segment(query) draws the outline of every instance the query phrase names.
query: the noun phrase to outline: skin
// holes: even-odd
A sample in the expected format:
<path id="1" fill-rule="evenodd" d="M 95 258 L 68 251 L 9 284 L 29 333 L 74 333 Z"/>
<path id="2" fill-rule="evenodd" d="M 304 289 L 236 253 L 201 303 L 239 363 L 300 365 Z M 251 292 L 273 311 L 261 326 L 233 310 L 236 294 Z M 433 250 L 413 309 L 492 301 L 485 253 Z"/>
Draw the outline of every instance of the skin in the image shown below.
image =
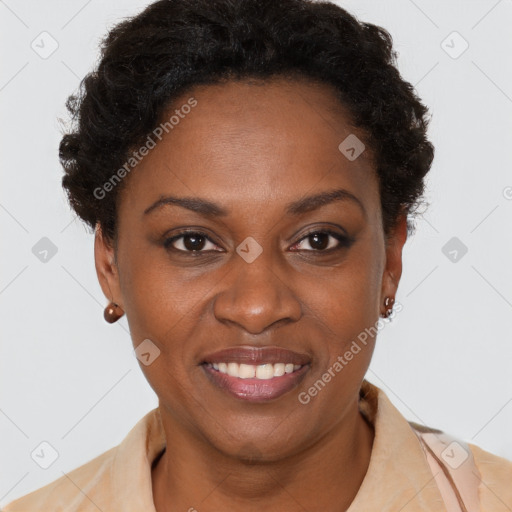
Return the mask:
<path id="1" fill-rule="evenodd" d="M 99 225 L 96 235 L 95 256 L 98 278 L 107 299 L 116 301 L 127 315 L 134 347 L 149 337 L 162 353 L 151 365 L 140 367 L 157 395 L 168 447 L 152 471 L 154 501 L 158 512 L 196 509 L 201 512 L 225 510 L 333 511 L 346 510 L 354 498 L 368 469 L 374 432 L 358 410 L 358 391 L 370 362 L 375 343 L 374 338 L 306 405 L 299 403 L 298 394 L 309 389 L 365 329 L 375 325 L 384 309 L 385 296 L 395 297 L 402 270 L 402 250 L 407 234 L 405 214 L 387 239 L 384 235 L 377 177 L 369 148 L 354 161 L 349 161 L 337 147 L 350 133 L 357 133 L 329 85 L 281 78 L 259 84 L 243 81 L 196 87 L 176 101 L 169 113 L 193 96 L 199 104 L 155 146 L 127 178 L 119 197 L 117 243 L 104 239 Z M 299 386 L 273 401 L 255 404 L 230 397 L 209 382 L 200 363 L 206 354 L 237 345 L 274 345 L 310 355 L 311 365 Z M 286 205 L 311 194 L 343 188 L 358 198 L 365 212 L 352 200 L 335 201 L 297 216 L 286 214 Z M 145 210 L 165 195 L 205 198 L 228 210 L 229 215 L 208 217 L 173 204 L 143 214 Z M 211 237 L 199 258 L 185 252 L 184 238 L 174 242 L 175 252 L 162 243 L 181 228 L 200 229 Z M 353 243 L 329 254 L 306 234 L 328 228 L 354 239 Z M 246 237 L 254 238 L 264 251 L 250 264 L 234 251 Z M 328 237 L 329 248 L 339 245 L 336 238 Z"/>

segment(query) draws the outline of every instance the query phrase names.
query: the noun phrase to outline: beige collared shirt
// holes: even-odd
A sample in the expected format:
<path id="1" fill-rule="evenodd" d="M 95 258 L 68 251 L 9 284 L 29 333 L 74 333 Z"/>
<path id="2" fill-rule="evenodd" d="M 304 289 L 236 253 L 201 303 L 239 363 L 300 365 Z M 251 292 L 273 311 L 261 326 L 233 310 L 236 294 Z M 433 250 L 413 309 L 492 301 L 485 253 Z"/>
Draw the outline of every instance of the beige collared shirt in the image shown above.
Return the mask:
<path id="1" fill-rule="evenodd" d="M 49 484 L 8 504 L 2 511 L 9 512 L 155 512 L 152 496 L 151 464 L 164 448 L 166 444 L 158 408 L 150 412 L 137 423 L 120 444 Z M 361 389 L 360 409 L 375 428 L 375 437 L 367 474 L 348 512 L 446 512 L 447 508 L 419 441 L 409 423 L 393 405 L 383 391 L 365 380 Z M 478 493 L 482 512 L 512 512 L 512 462 L 489 453 L 476 446 L 469 444 L 478 474 Z"/>

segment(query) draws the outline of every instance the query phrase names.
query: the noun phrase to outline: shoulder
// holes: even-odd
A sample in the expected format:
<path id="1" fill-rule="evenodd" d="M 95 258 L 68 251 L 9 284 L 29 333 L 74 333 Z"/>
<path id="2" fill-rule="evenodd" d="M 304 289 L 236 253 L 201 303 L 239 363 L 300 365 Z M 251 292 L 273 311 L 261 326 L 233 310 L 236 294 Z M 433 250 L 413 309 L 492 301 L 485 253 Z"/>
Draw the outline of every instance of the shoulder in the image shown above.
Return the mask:
<path id="1" fill-rule="evenodd" d="M 480 474 L 479 477 L 481 481 L 480 488 L 480 494 L 482 510 L 504 511 L 508 511 L 512 510 L 512 461 L 506 459 L 488 452 L 477 446 L 469 443 L 468 445 L 473 455 L 476 466 Z"/>
<path id="2" fill-rule="evenodd" d="M 127 510 L 153 510 L 151 474 L 151 463 L 166 446 L 165 436 L 158 407 L 147 413 L 128 433 L 121 443 L 96 457 L 85 464 L 73 470 L 47 485 L 15 500 L 2 509 L 5 512 L 96 512 L 100 510 L 105 512 Z"/>
<path id="3" fill-rule="evenodd" d="M 95 498 L 100 502 L 103 501 L 101 494 L 110 477 L 110 469 L 118 447 L 114 447 L 105 452 L 83 465 L 65 474 L 61 477 L 42 487 L 13 501 L 1 509 L 4 512 L 58 512 L 80 510 L 81 512 L 98 511 Z"/>
<path id="4" fill-rule="evenodd" d="M 438 461 L 444 466 L 443 472 L 448 473 L 464 499 L 471 503 L 480 503 L 481 510 L 491 510 L 495 512 L 510 512 L 512 508 L 512 461 L 506 459 L 484 450 L 478 446 L 452 436 L 440 430 L 409 422 L 421 439 L 437 457 Z M 438 468 L 434 466 L 433 473 L 437 472 Z"/>

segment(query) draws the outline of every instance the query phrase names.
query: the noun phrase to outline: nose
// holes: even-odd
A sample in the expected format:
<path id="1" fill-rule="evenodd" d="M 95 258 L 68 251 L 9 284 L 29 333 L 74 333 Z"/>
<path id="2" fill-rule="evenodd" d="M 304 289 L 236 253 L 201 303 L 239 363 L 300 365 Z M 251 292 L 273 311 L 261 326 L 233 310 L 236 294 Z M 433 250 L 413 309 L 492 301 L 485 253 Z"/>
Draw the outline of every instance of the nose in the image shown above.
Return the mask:
<path id="1" fill-rule="evenodd" d="M 264 251 L 253 263 L 248 263 L 241 258 L 235 258 L 234 266 L 224 279 L 222 291 L 215 296 L 213 309 L 215 317 L 221 322 L 235 324 L 252 334 L 262 333 L 272 325 L 281 322 L 294 322 L 300 319 L 302 315 L 302 310 L 300 302 L 287 282 L 283 272 L 278 275 L 278 268 L 272 260 L 270 251 Z"/>

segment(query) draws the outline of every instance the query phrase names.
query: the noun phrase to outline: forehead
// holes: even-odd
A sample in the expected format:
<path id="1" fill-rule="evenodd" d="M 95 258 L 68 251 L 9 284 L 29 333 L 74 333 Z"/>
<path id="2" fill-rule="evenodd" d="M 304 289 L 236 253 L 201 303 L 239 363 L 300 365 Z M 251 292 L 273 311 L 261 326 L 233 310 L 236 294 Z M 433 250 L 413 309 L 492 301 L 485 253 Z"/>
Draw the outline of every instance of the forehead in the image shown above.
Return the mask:
<path id="1" fill-rule="evenodd" d="M 168 122 L 161 138 L 136 167 L 130 177 L 123 202 L 131 208 L 139 208 L 167 193 L 203 197 L 218 203 L 220 199 L 235 207 L 247 207 L 251 204 L 268 206 L 290 201 L 312 192 L 342 187 L 346 188 L 369 204 L 378 200 L 378 187 L 371 153 L 368 147 L 355 159 L 350 159 L 338 148 L 343 141 L 362 140 L 362 133 L 352 126 L 348 112 L 339 102 L 333 89 L 330 85 L 303 80 L 276 79 L 263 81 L 247 80 L 197 86 L 175 100 L 162 117 L 162 126 Z"/>

